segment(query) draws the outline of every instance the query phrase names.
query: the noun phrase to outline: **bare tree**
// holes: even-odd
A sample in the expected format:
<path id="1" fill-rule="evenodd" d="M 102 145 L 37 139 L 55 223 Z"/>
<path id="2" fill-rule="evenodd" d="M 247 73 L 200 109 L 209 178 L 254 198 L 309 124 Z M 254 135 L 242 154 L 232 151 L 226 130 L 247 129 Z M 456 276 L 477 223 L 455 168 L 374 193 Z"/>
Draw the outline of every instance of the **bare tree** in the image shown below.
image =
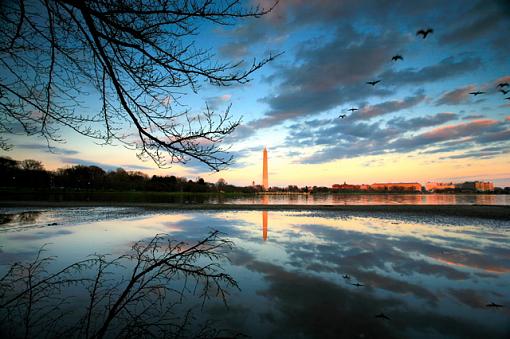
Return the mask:
<path id="1" fill-rule="evenodd" d="M 230 107 L 224 113 L 216 113 L 207 107 L 205 112 L 193 113 L 181 104 L 179 99 L 187 90 L 197 92 L 202 82 L 223 86 L 249 81 L 250 75 L 276 56 L 272 55 L 250 64 L 241 61 L 236 63 L 218 61 L 210 50 L 202 49 L 194 43 L 195 35 L 206 25 L 229 25 L 240 19 L 261 16 L 272 10 L 258 7 L 244 8 L 239 0 L 124 0 L 120 1 L 100 0 L 94 1 L 72 0 L 14 0 L 0 3 L 0 145 L 6 150 L 9 146 L 4 134 L 19 133 L 44 136 L 49 144 L 63 140 L 61 130 L 65 127 L 108 144 L 117 141 L 138 150 L 140 159 L 151 158 L 159 167 L 194 159 L 204 163 L 216 171 L 228 165 L 232 159 L 218 143 L 238 126 L 239 122 L 231 116 Z M 84 104 L 83 97 L 96 98 L 102 108 L 95 112 Z"/>
<path id="2" fill-rule="evenodd" d="M 87 259 L 71 264 L 52 273 L 49 268 L 55 258 L 42 256 L 42 249 L 31 263 L 15 263 L 0 279 L 0 332 L 13 338 L 39 336 L 51 337 L 66 336 L 93 338 L 114 337 L 215 337 L 226 332 L 216 329 L 207 322 L 200 327 L 193 323 L 192 308 L 187 308 L 188 296 L 198 296 L 203 306 L 209 298 L 218 298 L 226 304 L 229 288 L 239 288 L 233 277 L 223 271 L 221 263 L 232 243 L 220 238 L 218 231 L 213 231 L 204 239 L 194 244 L 173 241 L 163 234 L 149 240 L 135 243 L 129 253 L 113 259 L 106 255 L 94 255 Z M 73 308 L 68 307 L 73 301 Z M 178 309 L 179 304 L 185 307 Z"/>

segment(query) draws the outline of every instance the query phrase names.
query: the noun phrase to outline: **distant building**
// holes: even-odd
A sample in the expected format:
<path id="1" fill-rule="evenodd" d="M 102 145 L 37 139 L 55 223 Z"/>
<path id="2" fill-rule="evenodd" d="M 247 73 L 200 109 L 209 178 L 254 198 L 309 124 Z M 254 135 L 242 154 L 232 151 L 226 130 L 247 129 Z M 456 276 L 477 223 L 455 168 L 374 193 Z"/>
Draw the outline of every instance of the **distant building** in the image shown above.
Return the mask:
<path id="1" fill-rule="evenodd" d="M 422 188 L 421 184 L 417 183 L 375 183 L 371 185 L 370 184 L 370 189 L 378 191 L 420 191 L 423 189 Z"/>
<path id="2" fill-rule="evenodd" d="M 363 184 L 359 185 L 349 184 L 345 182 L 342 184 L 336 184 L 332 185 L 332 190 L 337 191 L 365 191 L 369 190 L 376 191 L 403 191 L 418 192 L 422 190 L 422 185 L 419 183 L 376 183 L 369 185 Z M 430 192 L 434 192 L 448 190 L 454 190 L 478 192 L 490 192 L 494 191 L 494 185 L 492 182 L 475 181 L 458 183 L 446 182 L 426 182 L 425 189 Z"/>
<path id="3" fill-rule="evenodd" d="M 455 189 L 455 184 L 451 182 L 447 183 L 439 182 L 427 182 L 425 186 L 426 190 L 430 192 L 440 191 L 445 190 L 451 190 Z"/>
<path id="4" fill-rule="evenodd" d="M 460 190 L 465 190 L 469 191 L 482 192 L 494 191 L 494 184 L 491 182 L 471 181 L 472 182 L 467 182 L 456 184 L 455 187 Z"/>
<path id="5" fill-rule="evenodd" d="M 354 185 L 348 184 L 347 185 L 345 181 L 343 184 L 336 184 L 332 185 L 332 190 L 343 191 L 365 191 L 369 190 L 382 191 L 421 191 L 422 187 L 420 183 L 375 183 L 371 185 L 364 184 L 360 185 Z"/>
<path id="6" fill-rule="evenodd" d="M 354 185 L 346 184 L 346 182 L 343 183 L 345 184 L 336 184 L 332 185 L 332 189 L 335 190 L 345 190 L 347 191 L 360 190 L 360 185 Z"/>

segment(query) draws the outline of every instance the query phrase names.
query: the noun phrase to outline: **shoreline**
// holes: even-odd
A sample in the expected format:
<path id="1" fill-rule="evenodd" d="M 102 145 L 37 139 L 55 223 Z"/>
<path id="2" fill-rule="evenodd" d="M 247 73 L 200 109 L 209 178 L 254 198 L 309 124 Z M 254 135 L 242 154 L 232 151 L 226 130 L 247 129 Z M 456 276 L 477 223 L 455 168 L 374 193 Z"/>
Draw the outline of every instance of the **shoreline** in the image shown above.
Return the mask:
<path id="1" fill-rule="evenodd" d="M 510 206 L 502 205 L 297 205 L 273 204 L 271 205 L 259 204 L 187 204 L 153 203 L 105 202 L 91 202 L 69 201 L 64 202 L 42 201 L 0 201 L 0 207 L 30 207 L 53 208 L 92 207 L 134 207 L 158 210 L 189 210 L 193 211 L 204 210 L 251 211 L 328 211 L 351 212 L 388 213 L 398 213 L 418 215 L 439 215 L 480 218 L 489 219 L 510 220 Z"/>

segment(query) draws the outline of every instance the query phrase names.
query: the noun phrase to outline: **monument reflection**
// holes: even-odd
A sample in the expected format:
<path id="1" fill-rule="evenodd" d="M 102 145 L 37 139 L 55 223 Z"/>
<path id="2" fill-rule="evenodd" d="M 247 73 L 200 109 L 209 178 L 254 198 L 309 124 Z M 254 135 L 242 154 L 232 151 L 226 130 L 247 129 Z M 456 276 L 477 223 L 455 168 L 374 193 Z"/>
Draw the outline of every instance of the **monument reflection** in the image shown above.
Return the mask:
<path id="1" fill-rule="evenodd" d="M 268 212 L 269 211 L 266 210 L 262 211 L 262 224 L 263 236 L 263 240 L 266 241 L 267 240 L 268 224 Z M 262 197 L 261 195 L 261 204 L 267 205 L 268 203 L 269 205 L 269 198 L 267 195 L 263 195 Z"/>

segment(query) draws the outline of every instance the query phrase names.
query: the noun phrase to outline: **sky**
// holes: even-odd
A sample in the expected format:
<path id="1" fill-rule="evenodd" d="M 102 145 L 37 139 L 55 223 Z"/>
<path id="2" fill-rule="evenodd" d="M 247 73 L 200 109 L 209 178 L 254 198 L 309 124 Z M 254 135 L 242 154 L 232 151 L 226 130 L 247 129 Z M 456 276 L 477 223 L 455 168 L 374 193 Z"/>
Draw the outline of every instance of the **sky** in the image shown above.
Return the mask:
<path id="1" fill-rule="evenodd" d="M 57 144 L 49 152 L 45 141 L 36 137 L 18 136 L 11 138 L 14 148 L 0 153 L 18 160 L 30 158 L 42 161 L 49 170 L 81 163 L 96 165 L 108 170 L 120 167 L 130 170 L 140 170 L 148 174 L 174 175 L 213 182 L 221 178 L 237 186 L 262 182 L 262 148 L 268 148 L 270 186 L 330 186 L 336 183 L 408 182 L 490 180 L 498 186 L 510 186 L 510 100 L 496 87 L 499 82 L 510 82 L 510 45 L 507 40 L 510 23 L 510 4 L 505 1 L 435 1 L 281 0 L 271 13 L 260 18 L 238 21 L 228 26 L 202 25 L 194 43 L 201 48 L 210 48 L 218 60 L 236 62 L 281 53 L 276 59 L 253 75 L 248 84 L 225 87 L 201 86 L 198 93 L 186 92 L 182 101 L 193 111 L 203 111 L 206 104 L 220 113 L 230 105 L 234 118 L 242 118 L 242 124 L 223 141 L 235 158 L 234 165 L 215 174 L 199 163 L 175 164 L 170 169 L 161 169 L 151 162 L 138 159 L 135 152 L 120 145 L 101 146 L 91 140 L 64 129 L 65 143 Z M 93 98 L 83 98 L 85 109 L 98 109 Z M 273 1 L 246 1 L 247 6 L 258 4 L 268 9 Z M 433 32 L 424 39 L 416 34 L 419 29 L 433 28 Z M 374 80 L 381 80 L 375 87 L 365 83 Z M 391 61 L 394 55 L 401 55 L 403 60 Z M 476 91 L 487 92 L 476 96 L 469 94 Z"/>

